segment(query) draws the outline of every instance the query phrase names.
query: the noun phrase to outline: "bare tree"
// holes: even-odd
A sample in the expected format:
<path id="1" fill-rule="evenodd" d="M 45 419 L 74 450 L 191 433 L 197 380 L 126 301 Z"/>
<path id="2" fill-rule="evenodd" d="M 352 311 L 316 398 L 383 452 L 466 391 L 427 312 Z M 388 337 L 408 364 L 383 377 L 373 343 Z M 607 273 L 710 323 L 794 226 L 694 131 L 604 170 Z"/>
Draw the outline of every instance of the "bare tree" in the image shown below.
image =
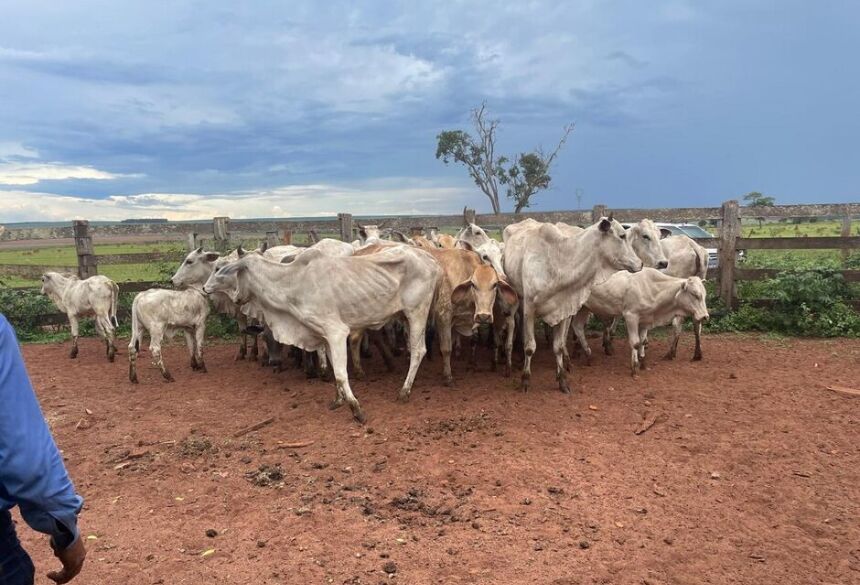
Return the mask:
<path id="1" fill-rule="evenodd" d="M 572 124 L 565 127 L 563 135 L 556 148 L 548 156 L 539 149 L 531 153 L 521 153 L 513 164 L 504 156 L 496 156 L 495 151 L 496 130 L 500 120 L 487 118 L 486 104 L 482 103 L 480 107 L 473 109 L 471 115 L 476 137 L 462 130 L 447 130 L 438 134 L 436 157 L 446 164 L 453 161 L 464 165 L 475 183 L 490 201 L 494 214 L 500 213 L 499 184 L 508 184 L 507 196 L 514 200 L 515 213 L 530 205 L 531 198 L 536 192 L 549 186 L 551 180 L 549 170 L 573 128 Z"/>

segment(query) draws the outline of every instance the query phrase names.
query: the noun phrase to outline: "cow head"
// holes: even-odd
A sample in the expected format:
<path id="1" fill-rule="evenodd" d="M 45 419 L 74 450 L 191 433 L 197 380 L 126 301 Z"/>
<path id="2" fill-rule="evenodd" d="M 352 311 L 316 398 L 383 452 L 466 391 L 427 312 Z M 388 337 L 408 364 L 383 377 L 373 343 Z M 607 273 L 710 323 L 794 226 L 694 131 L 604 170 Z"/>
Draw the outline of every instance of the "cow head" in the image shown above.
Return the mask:
<path id="1" fill-rule="evenodd" d="M 677 307 L 682 310 L 684 314 L 691 315 L 695 321 L 709 320 L 709 314 L 706 303 L 706 290 L 702 280 L 697 275 L 686 279 L 676 294 L 675 299 Z"/>
<path id="2" fill-rule="evenodd" d="M 457 240 L 456 247 L 475 252 L 480 256 L 482 263 L 492 266 L 495 271 L 503 278 L 506 278 L 503 266 L 503 249 L 502 244 L 492 239 L 490 239 L 482 244 L 478 245 L 474 245 L 465 240 Z"/>
<path id="3" fill-rule="evenodd" d="M 200 286 L 205 283 L 213 271 L 215 262 L 221 256 L 216 252 L 205 252 L 201 246 L 187 255 L 171 279 L 172 284 L 177 288 L 184 288 L 190 286 Z"/>
<path id="4" fill-rule="evenodd" d="M 246 269 L 245 262 L 247 261 L 239 260 L 222 265 L 213 270 L 203 286 L 203 291 L 208 294 L 219 292 L 224 294 L 232 301 L 238 305 L 242 305 L 248 301 L 247 295 L 244 292 L 244 288 L 239 277 L 241 271 Z"/>
<path id="5" fill-rule="evenodd" d="M 44 295 L 59 294 L 63 289 L 68 281 L 68 278 L 57 272 L 46 272 L 41 278 L 41 286 L 40 293 Z"/>
<path id="6" fill-rule="evenodd" d="M 644 264 L 634 252 L 627 237 L 626 230 L 615 220 L 610 216 L 601 218 L 595 226 L 599 232 L 600 238 L 596 250 L 603 264 L 615 270 L 627 270 L 631 272 L 639 272 Z"/>
<path id="7" fill-rule="evenodd" d="M 501 295 L 502 300 L 509 306 L 515 305 L 518 300 L 517 294 L 507 282 L 499 277 L 496 271 L 491 266 L 482 264 L 477 267 L 470 278 L 453 289 L 451 299 L 454 305 L 461 304 L 472 301 L 475 307 L 474 320 L 476 325 L 493 322 L 493 309 L 497 295 Z"/>
<path id="8" fill-rule="evenodd" d="M 359 238 L 362 244 L 366 244 L 368 240 L 379 240 L 381 237 L 381 230 L 379 225 L 365 225 L 357 224 Z"/>
<path id="9" fill-rule="evenodd" d="M 660 241 L 663 236 L 652 220 L 648 219 L 644 219 L 630 227 L 627 231 L 627 236 L 633 249 L 637 256 L 641 259 L 645 266 L 660 269 L 665 269 L 668 265 L 668 261 L 666 257 Z"/>

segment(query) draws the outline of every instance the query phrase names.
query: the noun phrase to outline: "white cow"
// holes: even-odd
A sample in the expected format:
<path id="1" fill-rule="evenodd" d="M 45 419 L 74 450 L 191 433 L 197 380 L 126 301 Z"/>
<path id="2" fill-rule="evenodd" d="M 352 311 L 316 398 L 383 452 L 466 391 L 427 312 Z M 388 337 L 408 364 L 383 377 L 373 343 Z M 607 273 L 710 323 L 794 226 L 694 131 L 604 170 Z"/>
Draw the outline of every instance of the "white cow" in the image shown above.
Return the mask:
<path id="1" fill-rule="evenodd" d="M 622 271 L 615 273 L 606 281 L 593 287 L 589 299 L 573 320 L 574 333 L 586 354 L 590 357 L 591 351 L 586 342 L 584 330 L 590 311 L 605 322 L 619 316 L 625 319 L 631 353 L 631 372 L 634 376 L 640 367 L 644 370 L 645 346 L 649 329 L 689 316 L 698 322 L 709 319 L 706 303 L 706 292 L 701 279 L 697 276 L 678 278 L 667 275 L 653 268 L 646 268 L 634 274 Z"/>
<path id="2" fill-rule="evenodd" d="M 657 227 L 651 219 L 644 219 L 627 228 L 627 237 L 634 251 L 646 267 L 666 270 L 668 263 L 662 244 L 661 238 L 665 237 L 665 232 Z M 605 320 L 601 319 L 603 326 L 603 345 L 604 351 L 608 356 L 613 353 L 611 336 L 616 324 L 616 318 Z M 679 330 L 683 322 L 679 319 L 676 324 Z M 590 364 L 591 352 L 586 352 Z M 584 319 L 587 321 L 587 314 Z"/>
<path id="3" fill-rule="evenodd" d="M 396 246 L 368 256 L 326 257 L 320 251 L 306 252 L 290 264 L 275 263 L 253 253 L 214 272 L 204 287 L 205 292 L 225 291 L 237 304 L 258 303 L 276 341 L 308 350 L 327 349 L 338 389 L 332 407 L 338 407 L 346 400 L 358 422 L 365 422 L 365 417 L 350 387 L 347 372 L 347 341 L 351 331 L 381 328 L 391 317 L 402 312 L 409 323 L 410 367 L 399 398 L 408 399 L 419 366 L 426 352 L 424 336 L 428 315 L 441 271 L 430 254 L 412 247 Z"/>
<path id="4" fill-rule="evenodd" d="M 657 262 L 654 253 L 647 250 L 653 243 L 655 226 L 653 230 L 642 231 L 631 228 L 628 232 L 634 249 L 647 266 L 661 269 L 666 274 L 680 278 L 697 276 L 704 281 L 707 274 L 707 250 L 685 235 L 673 235 L 665 228 L 659 230 L 661 237 L 660 248 L 669 265 L 664 267 Z M 672 321 L 672 337 L 665 359 L 672 359 L 676 357 L 679 338 L 682 331 L 684 318 L 678 317 Z M 696 340 L 693 361 L 702 360 L 701 341 L 702 323 L 694 320 L 693 328 Z M 611 354 L 611 345 L 607 345 L 607 336 L 604 332 L 604 349 Z M 643 220 L 639 225 L 651 220 Z"/>
<path id="5" fill-rule="evenodd" d="M 159 368 L 165 380 L 172 383 L 173 378 L 164 363 L 161 351 L 161 345 L 165 336 L 170 337 L 178 330 L 182 330 L 185 336 L 193 370 L 207 372 L 202 354 L 206 321 L 210 311 L 209 301 L 202 289 L 196 286 L 190 286 L 184 290 L 151 289 L 141 292 L 135 297 L 132 307 L 132 329 L 129 347 L 129 378 L 132 383 L 138 383 L 136 364 L 138 352 L 145 333 L 149 331 L 153 363 Z"/>
<path id="6" fill-rule="evenodd" d="M 587 299 L 598 276 L 617 270 L 640 271 L 643 263 L 633 252 L 622 226 L 615 220 L 605 217 L 577 235 L 565 236 L 555 225 L 539 223 L 531 218 L 509 226 L 504 230 L 505 250 L 505 271 L 512 286 L 519 293 L 523 308 L 523 335 L 525 355 L 522 379 L 522 390 L 528 390 L 531 376 L 531 360 L 536 348 L 534 333 L 535 320 L 539 318 L 553 328 L 553 347 L 556 357 L 558 382 L 562 392 L 569 393 L 564 360 L 568 318 L 579 311 Z"/>
<path id="7" fill-rule="evenodd" d="M 42 277 L 41 293 L 49 297 L 59 310 L 65 313 L 69 320 L 72 337 L 72 347 L 69 358 L 76 358 L 78 354 L 79 318 L 93 316 L 95 321 L 96 330 L 106 343 L 106 353 L 109 361 L 113 362 L 116 350 L 115 343 L 115 328 L 117 324 L 117 305 L 119 289 L 116 283 L 104 276 L 98 275 L 82 280 L 72 275 L 65 275 L 55 272 L 47 272 Z"/>

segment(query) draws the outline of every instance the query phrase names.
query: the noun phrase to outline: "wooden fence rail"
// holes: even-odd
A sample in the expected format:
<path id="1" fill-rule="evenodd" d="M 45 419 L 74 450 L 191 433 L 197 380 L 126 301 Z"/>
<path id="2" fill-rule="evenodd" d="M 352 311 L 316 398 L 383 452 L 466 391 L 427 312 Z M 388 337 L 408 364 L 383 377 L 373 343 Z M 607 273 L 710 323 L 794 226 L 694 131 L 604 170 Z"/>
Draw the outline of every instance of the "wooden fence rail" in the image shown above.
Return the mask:
<path id="1" fill-rule="evenodd" d="M 667 209 L 609 209 L 604 205 L 596 205 L 591 210 L 485 215 L 466 209 L 461 215 L 361 218 L 360 222 L 350 213 L 341 213 L 335 218 L 325 220 L 233 221 L 226 217 L 215 217 L 208 230 L 205 224 L 194 223 L 121 226 L 125 233 L 135 232 L 148 233 L 163 230 L 162 235 L 172 234 L 185 240 L 189 250 L 205 243 L 222 251 L 241 236 L 246 241 L 266 242 L 270 245 L 292 242 L 293 233 L 307 233 L 310 241 L 317 241 L 321 235 L 331 234 L 351 242 L 358 224 L 377 224 L 415 234 L 434 228 L 462 227 L 465 217 L 487 229 L 499 229 L 529 217 L 542 221 L 585 225 L 610 212 L 621 222 L 634 222 L 646 216 L 656 221 L 688 223 L 699 220 L 717 221 L 719 236 L 696 239 L 703 247 L 718 250 L 718 267 L 709 269 L 707 278 L 716 280 L 718 293 L 732 309 L 739 304 L 736 290 L 738 281 L 756 281 L 775 278 L 782 270 L 737 267 L 738 252 L 744 250 L 842 250 L 844 255 L 860 249 L 860 236 L 851 236 L 851 218 L 860 214 L 860 203 L 758 207 L 742 207 L 732 199 L 720 207 Z M 98 264 L 143 264 L 155 262 L 180 262 L 184 254 L 180 252 L 158 252 L 127 254 L 96 255 L 93 248 L 93 234 L 108 237 L 117 230 L 116 226 L 92 226 L 88 221 L 74 221 L 70 231 L 75 241 L 78 274 L 83 277 L 98 273 Z M 745 218 L 814 218 L 842 219 L 841 236 L 815 237 L 800 236 L 777 238 L 773 237 L 751 238 L 741 236 L 741 221 Z M 35 278 L 47 270 L 68 271 L 71 267 L 33 265 L 3 265 L 2 273 Z M 162 285 L 153 282 L 119 282 L 121 292 L 135 292 Z M 860 282 L 860 270 L 842 270 L 841 274 L 847 282 Z M 765 306 L 773 301 L 766 299 L 746 299 L 749 303 Z M 3 240 L 15 240 L 15 229 L 6 229 Z M 214 237 L 208 243 L 197 236 L 210 230 Z M 45 323 L 49 325 L 61 317 L 47 314 Z M 55 237 L 63 237 L 61 228 L 50 228 Z M 860 300 L 848 303 L 860 310 Z M 31 229 L 23 235 L 35 236 Z"/>

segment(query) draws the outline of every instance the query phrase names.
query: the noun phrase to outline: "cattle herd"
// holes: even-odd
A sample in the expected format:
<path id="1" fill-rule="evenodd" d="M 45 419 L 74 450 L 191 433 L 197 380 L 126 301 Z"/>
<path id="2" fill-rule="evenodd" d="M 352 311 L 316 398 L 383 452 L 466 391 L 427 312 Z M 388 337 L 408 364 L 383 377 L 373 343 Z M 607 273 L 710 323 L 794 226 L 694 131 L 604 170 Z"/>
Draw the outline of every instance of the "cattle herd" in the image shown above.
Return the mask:
<path id="1" fill-rule="evenodd" d="M 390 369 L 402 344 L 410 357 L 408 371 L 398 397 L 407 401 L 428 345 L 437 341 L 443 360 L 444 382 L 452 384 L 451 354 L 463 338 L 471 338 L 473 359 L 479 332 L 489 330 L 493 348 L 493 365 L 502 364 L 505 375 L 511 374 L 515 333 L 519 330 L 523 344 L 522 390 L 529 389 L 537 320 L 550 327 L 559 389 L 569 394 L 570 357 L 567 349 L 570 327 L 589 361 L 591 353 L 583 333 L 590 314 L 604 323 L 604 349 L 611 354 L 610 334 L 617 317 L 625 318 L 633 375 L 643 366 L 649 328 L 672 323 L 669 357 L 674 357 L 684 318 L 692 317 L 696 339 L 694 359 L 701 359 L 701 323 L 708 318 L 703 280 L 707 269 L 707 252 L 687 236 L 668 236 L 647 219 L 625 228 L 610 215 L 585 228 L 559 223 L 543 223 L 529 219 L 505 227 L 501 243 L 471 222 L 455 237 L 430 230 L 426 236 L 407 237 L 390 229 L 385 238 L 378 226 L 360 226 L 359 239 L 351 244 L 326 238 L 306 248 L 288 245 L 245 251 L 240 247 L 225 256 L 199 248 L 189 253 L 171 279 L 175 289 L 150 289 L 135 296 L 131 313 L 131 337 L 128 348 L 130 382 L 138 383 L 137 358 L 144 334 L 149 333 L 151 358 L 167 382 L 173 379 L 162 357 L 162 340 L 180 330 L 185 334 L 192 369 L 206 372 L 203 354 L 206 321 L 211 309 L 235 318 L 242 333 L 238 360 L 248 355 L 248 336 L 252 337 L 251 355 L 256 359 L 258 334 L 266 342 L 266 364 L 280 367 L 286 360 L 285 348 L 336 382 L 334 407 L 347 403 L 358 422 L 366 417 L 349 384 L 348 360 L 354 377 L 363 377 L 362 359 L 374 346 Z M 84 280 L 51 272 L 42 277 L 42 290 L 69 318 L 73 342 L 71 357 L 78 356 L 79 317 L 94 316 L 98 333 L 104 338 L 108 360 L 114 361 L 118 286 L 102 275 Z"/>

